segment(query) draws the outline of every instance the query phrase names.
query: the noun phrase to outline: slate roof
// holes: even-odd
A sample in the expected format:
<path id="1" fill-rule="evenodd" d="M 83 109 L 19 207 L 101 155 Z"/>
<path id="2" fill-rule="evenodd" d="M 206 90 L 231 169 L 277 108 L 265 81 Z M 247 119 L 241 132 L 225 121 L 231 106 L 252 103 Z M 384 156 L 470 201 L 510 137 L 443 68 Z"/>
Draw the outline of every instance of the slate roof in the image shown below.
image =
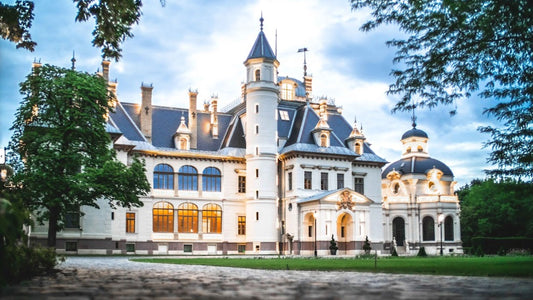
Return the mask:
<path id="1" fill-rule="evenodd" d="M 280 82 L 283 80 L 288 79 L 296 83 L 297 85 L 295 92 L 295 95 L 298 97 L 306 97 L 306 95 L 305 86 L 303 82 L 299 80 L 292 77 L 286 76 L 279 76 L 278 79 L 279 83 Z"/>
<path id="2" fill-rule="evenodd" d="M 407 174 L 427 174 L 428 171 L 434 168 L 438 169 L 443 172 L 443 175 L 453 176 L 453 173 L 449 167 L 445 164 L 437 159 L 424 157 L 414 157 L 405 158 L 401 159 L 390 164 L 383 170 L 382 174 L 382 178 L 386 178 L 387 174 L 393 170 L 393 169 L 397 171 L 402 175 Z"/>
<path id="3" fill-rule="evenodd" d="M 276 57 L 269 44 L 263 31 L 261 30 L 258 35 L 254 44 L 247 58 L 247 60 L 253 58 L 263 58 L 276 59 Z"/>
<path id="4" fill-rule="evenodd" d="M 428 138 L 428 137 L 427 133 L 422 130 L 418 129 L 415 127 L 414 127 L 403 134 L 401 140 L 403 140 L 410 137 L 419 137 Z"/>

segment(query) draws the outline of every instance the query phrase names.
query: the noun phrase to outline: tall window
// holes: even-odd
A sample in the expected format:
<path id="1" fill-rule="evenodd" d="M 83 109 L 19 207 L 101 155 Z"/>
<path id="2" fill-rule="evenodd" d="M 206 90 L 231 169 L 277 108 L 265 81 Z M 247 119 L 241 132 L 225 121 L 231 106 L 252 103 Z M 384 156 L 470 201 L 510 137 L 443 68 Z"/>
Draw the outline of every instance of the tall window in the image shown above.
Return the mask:
<path id="1" fill-rule="evenodd" d="M 165 202 L 157 202 L 153 207 L 153 232 L 173 232 L 174 226 L 174 212 L 172 204 Z"/>
<path id="2" fill-rule="evenodd" d="M 73 206 L 69 208 L 68 209 L 65 215 L 64 226 L 67 229 L 79 229 L 80 227 L 80 211 L 79 206 Z"/>
<path id="3" fill-rule="evenodd" d="M 204 169 L 203 173 L 202 182 L 202 187 L 203 191 L 216 192 L 220 192 L 221 190 L 221 174 L 220 170 L 214 167 L 209 167 L 205 169 Z"/>
<path id="4" fill-rule="evenodd" d="M 258 68 L 256 71 L 255 69 L 255 81 L 259 81 L 261 80 L 260 71 Z"/>
<path id="5" fill-rule="evenodd" d="M 129 233 L 135 233 L 135 213 L 127 212 L 126 215 L 126 232 Z"/>
<path id="6" fill-rule="evenodd" d="M 356 193 L 364 194 L 364 178 L 359 177 L 355 177 L 354 180 L 354 191 L 358 192 Z"/>
<path id="7" fill-rule="evenodd" d="M 220 206 L 216 204 L 206 204 L 203 208 L 202 213 L 203 233 L 221 233 L 221 229 L 222 211 Z"/>
<path id="8" fill-rule="evenodd" d="M 453 219 L 451 216 L 447 216 L 445 219 L 444 224 L 444 240 L 449 241 L 453 241 L 454 239 L 454 228 Z"/>
<path id="9" fill-rule="evenodd" d="M 434 220 L 432 217 L 428 216 L 427 216 L 423 218 L 423 241 L 434 241 L 435 239 Z"/>
<path id="10" fill-rule="evenodd" d="M 342 173 L 338 173 L 337 176 L 337 189 L 341 189 L 344 188 L 344 174 Z"/>
<path id="11" fill-rule="evenodd" d="M 178 208 L 178 233 L 198 233 L 198 208 L 195 204 L 191 203 L 182 203 Z"/>
<path id="12" fill-rule="evenodd" d="M 241 193 L 245 193 L 246 191 L 246 177 L 244 176 L 238 176 L 238 192 Z"/>
<path id="13" fill-rule="evenodd" d="M 328 190 L 328 173 L 324 172 L 322 172 L 321 175 L 321 180 L 320 182 L 321 186 L 321 190 Z"/>
<path id="14" fill-rule="evenodd" d="M 246 216 L 238 216 L 238 235 L 245 235 L 246 233 Z"/>
<path id="15" fill-rule="evenodd" d="M 397 217 L 393 219 L 392 230 L 393 236 L 398 246 L 404 246 L 405 234 L 405 223 L 404 219 L 400 217 Z"/>
<path id="16" fill-rule="evenodd" d="M 304 189 L 311 189 L 312 187 L 312 172 L 310 171 L 305 171 L 304 174 Z"/>
<path id="17" fill-rule="evenodd" d="M 288 190 L 292 190 L 292 172 L 288 172 Z"/>
<path id="18" fill-rule="evenodd" d="M 170 165 L 164 164 L 159 164 L 154 168 L 153 179 L 153 188 L 156 189 L 173 189 L 174 178 L 174 174 L 173 169 Z"/>
<path id="19" fill-rule="evenodd" d="M 281 88 L 281 98 L 285 100 L 293 100 L 294 89 L 292 83 L 282 83 Z"/>
<path id="20" fill-rule="evenodd" d="M 179 169 L 178 178 L 179 189 L 182 190 L 194 190 L 194 191 L 198 190 L 198 176 L 197 171 L 195 167 L 188 165 L 184 165 L 186 166 L 183 166 Z"/>
<path id="21" fill-rule="evenodd" d="M 356 143 L 355 146 L 355 151 L 357 154 L 361 154 L 361 145 L 358 143 Z"/>
<path id="22" fill-rule="evenodd" d="M 321 134 L 320 137 L 320 147 L 328 147 L 328 136 L 325 134 Z"/>

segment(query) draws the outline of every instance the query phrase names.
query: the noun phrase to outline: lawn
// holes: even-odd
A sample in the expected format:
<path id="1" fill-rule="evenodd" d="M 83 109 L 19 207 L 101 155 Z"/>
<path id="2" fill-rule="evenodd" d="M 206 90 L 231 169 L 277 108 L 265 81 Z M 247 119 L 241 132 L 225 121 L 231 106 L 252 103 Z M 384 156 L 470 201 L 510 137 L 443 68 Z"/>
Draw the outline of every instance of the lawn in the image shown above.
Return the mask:
<path id="1" fill-rule="evenodd" d="M 259 258 L 229 258 L 225 257 L 217 258 L 153 258 L 133 259 L 131 261 L 151 263 L 184 264 L 217 266 L 275 270 L 347 271 L 390 273 L 417 274 L 479 276 L 533 277 L 533 256 L 494 256 L 492 257 L 379 257 L 375 260 L 374 258 L 279 258 L 275 257 Z"/>

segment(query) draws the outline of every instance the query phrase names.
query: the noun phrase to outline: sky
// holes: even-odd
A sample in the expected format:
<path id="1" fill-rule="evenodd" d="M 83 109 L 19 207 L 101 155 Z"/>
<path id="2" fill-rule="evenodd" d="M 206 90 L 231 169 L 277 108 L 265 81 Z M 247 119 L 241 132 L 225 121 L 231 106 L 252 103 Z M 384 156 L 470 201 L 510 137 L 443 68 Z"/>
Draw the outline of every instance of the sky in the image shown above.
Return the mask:
<path id="1" fill-rule="evenodd" d="M 303 79 L 303 55 L 296 50 L 305 47 L 309 49 L 306 56 L 308 72 L 313 78 L 313 96 L 333 98 L 338 106 L 342 106 L 345 118 L 351 123 L 356 118 L 376 154 L 391 162 L 400 158 L 402 148 L 400 140 L 403 133 L 411 128 L 411 114 L 407 112 L 390 113 L 397 99 L 386 94 L 389 84 L 394 81 L 389 72 L 397 66 L 392 63 L 395 50 L 384 45 L 387 40 L 402 37 L 402 33 L 391 25 L 369 32 L 362 32 L 359 28 L 369 17 L 368 10 L 352 11 L 348 0 L 262 0 L 248 1 L 226 0 L 208 1 L 167 0 L 164 7 L 156 0 L 144 0 L 141 20 L 133 29 L 134 37 L 123 42 L 123 56 L 119 62 L 111 61 L 110 78 L 118 81 L 117 94 L 119 101 L 141 103 L 141 83 L 153 84 L 153 105 L 188 108 L 188 89 L 197 89 L 199 104 L 215 95 L 219 97 L 219 108 L 231 103 L 240 96 L 241 83 L 245 80 L 245 68 L 243 64 L 259 32 L 259 19 L 262 12 L 264 19 L 264 31 L 271 46 L 277 49 L 277 57 L 280 62 L 279 75 Z M 15 44 L 0 39 L 0 147 L 7 146 L 12 133 L 9 129 L 22 99 L 17 87 L 30 72 L 33 61 L 70 68 L 74 50 L 77 70 L 95 73 L 101 64 L 101 51 L 91 45 L 94 21 L 75 23 L 76 7 L 70 0 L 47 1 L 36 0 L 33 25 L 30 32 L 37 45 L 35 52 L 15 48 Z M 457 102 L 457 114 L 452 117 L 447 113 L 455 107 L 442 107 L 431 110 L 417 110 L 417 128 L 424 130 L 429 136 L 429 150 L 431 157 L 441 160 L 452 169 L 459 187 L 474 179 L 485 177 L 483 170 L 491 167 L 486 161 L 489 151 L 482 146 L 490 137 L 477 132 L 479 126 L 494 125 L 495 121 L 481 113 L 492 103 L 475 98 Z"/>

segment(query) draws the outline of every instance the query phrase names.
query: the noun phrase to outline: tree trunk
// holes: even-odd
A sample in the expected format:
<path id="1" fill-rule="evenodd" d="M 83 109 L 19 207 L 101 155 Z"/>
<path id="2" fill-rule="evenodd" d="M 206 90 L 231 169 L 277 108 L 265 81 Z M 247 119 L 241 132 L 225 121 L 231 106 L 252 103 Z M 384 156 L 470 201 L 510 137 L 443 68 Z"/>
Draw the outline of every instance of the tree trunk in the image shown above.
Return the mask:
<path id="1" fill-rule="evenodd" d="M 56 237 L 58 225 L 58 221 L 60 208 L 56 204 L 56 206 L 51 207 L 49 211 L 49 222 L 48 231 L 47 246 L 51 248 L 56 248 Z"/>

